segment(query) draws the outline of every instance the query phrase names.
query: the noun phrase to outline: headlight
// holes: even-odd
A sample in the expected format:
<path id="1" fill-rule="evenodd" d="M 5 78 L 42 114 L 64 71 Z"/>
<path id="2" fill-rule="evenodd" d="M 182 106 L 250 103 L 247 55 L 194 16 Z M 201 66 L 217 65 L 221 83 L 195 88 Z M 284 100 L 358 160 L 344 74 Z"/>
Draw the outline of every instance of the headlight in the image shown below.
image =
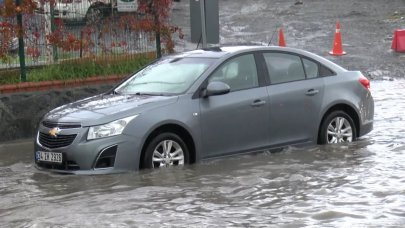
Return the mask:
<path id="1" fill-rule="evenodd" d="M 90 127 L 88 133 L 87 140 L 102 138 L 121 134 L 127 125 L 130 121 L 138 116 L 139 115 L 134 115 L 136 116 L 132 116 L 117 120 L 103 125 L 95 126 Z"/>

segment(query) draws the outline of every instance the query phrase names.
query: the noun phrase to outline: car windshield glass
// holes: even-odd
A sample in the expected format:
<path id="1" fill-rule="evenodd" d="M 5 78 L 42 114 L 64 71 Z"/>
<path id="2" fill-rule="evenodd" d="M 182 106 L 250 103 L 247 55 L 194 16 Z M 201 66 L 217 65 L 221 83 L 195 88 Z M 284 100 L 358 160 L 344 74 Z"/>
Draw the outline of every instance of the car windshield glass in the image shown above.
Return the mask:
<path id="1" fill-rule="evenodd" d="M 210 65 L 215 59 L 203 58 L 168 58 L 157 61 L 138 72 L 117 88 L 114 92 L 121 94 L 134 94 L 161 95 L 180 94 L 185 92 L 195 81 Z"/>

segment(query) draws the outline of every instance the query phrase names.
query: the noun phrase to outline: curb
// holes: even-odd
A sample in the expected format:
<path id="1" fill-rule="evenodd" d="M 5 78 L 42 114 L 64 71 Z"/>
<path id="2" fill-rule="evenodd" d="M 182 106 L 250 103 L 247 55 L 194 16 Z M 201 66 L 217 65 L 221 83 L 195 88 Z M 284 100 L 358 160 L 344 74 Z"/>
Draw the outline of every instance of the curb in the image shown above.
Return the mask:
<path id="1" fill-rule="evenodd" d="M 116 83 L 124 79 L 126 77 L 122 75 L 111 75 L 113 76 L 102 77 L 104 76 L 91 77 L 84 79 L 75 79 L 63 81 L 57 80 L 50 81 L 34 82 L 25 82 L 16 84 L 6 85 L 0 85 L 0 94 L 6 94 L 24 92 L 47 91 L 53 89 L 61 89 L 75 87 L 87 86 L 91 85 L 106 84 Z"/>

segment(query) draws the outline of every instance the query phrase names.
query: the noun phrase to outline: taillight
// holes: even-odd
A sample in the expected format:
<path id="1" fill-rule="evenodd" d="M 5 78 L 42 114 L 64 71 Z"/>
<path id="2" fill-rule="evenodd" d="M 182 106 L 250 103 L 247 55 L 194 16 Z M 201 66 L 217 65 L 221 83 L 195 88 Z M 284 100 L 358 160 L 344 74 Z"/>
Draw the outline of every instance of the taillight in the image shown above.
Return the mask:
<path id="1" fill-rule="evenodd" d="M 365 88 L 369 90 L 370 88 L 370 80 L 364 76 L 362 74 L 359 79 L 359 81 Z"/>

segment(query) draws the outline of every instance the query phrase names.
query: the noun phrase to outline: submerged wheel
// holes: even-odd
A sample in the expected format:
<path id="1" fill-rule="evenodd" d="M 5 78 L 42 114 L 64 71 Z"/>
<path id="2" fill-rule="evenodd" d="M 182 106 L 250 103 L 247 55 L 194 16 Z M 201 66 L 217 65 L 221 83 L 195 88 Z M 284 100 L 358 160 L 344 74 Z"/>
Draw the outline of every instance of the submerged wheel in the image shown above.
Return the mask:
<path id="1" fill-rule="evenodd" d="M 173 133 L 162 133 L 155 137 L 148 145 L 146 149 L 144 158 L 142 162 L 142 168 L 157 168 L 173 166 L 182 166 L 189 162 L 189 152 L 187 147 L 183 140 L 177 135 Z"/>
<path id="2" fill-rule="evenodd" d="M 351 117 L 346 113 L 342 111 L 334 111 L 328 115 L 324 120 L 321 126 L 320 133 L 320 144 L 331 144 L 338 143 L 351 142 L 356 139 L 356 129 L 353 121 Z"/>

